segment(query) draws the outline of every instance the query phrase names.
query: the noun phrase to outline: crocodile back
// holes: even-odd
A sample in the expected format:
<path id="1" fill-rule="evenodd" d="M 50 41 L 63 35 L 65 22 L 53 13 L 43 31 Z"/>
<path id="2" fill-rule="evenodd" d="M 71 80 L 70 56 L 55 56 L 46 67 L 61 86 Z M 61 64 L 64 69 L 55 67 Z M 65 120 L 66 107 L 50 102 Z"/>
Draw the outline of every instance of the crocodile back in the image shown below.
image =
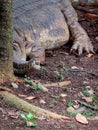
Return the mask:
<path id="1" fill-rule="evenodd" d="M 59 8 L 57 8 L 56 3 L 60 0 L 14 0 L 13 3 L 13 15 L 14 27 L 21 30 L 23 32 L 24 38 L 22 39 L 25 39 L 33 44 L 38 44 L 45 49 L 52 49 L 58 47 L 59 47 L 67 42 L 69 38 L 69 33 L 65 19 Z M 18 39 L 14 39 L 15 41 Z"/>

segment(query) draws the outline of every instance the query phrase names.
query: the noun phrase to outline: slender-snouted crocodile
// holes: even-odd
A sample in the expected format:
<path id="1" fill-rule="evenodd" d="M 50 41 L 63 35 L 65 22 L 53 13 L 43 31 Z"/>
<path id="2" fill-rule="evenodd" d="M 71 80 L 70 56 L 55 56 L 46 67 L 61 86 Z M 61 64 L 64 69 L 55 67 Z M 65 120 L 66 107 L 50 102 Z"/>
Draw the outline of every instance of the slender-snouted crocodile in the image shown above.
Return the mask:
<path id="1" fill-rule="evenodd" d="M 73 45 L 70 51 L 74 50 L 78 50 L 79 55 L 82 54 L 83 50 L 87 51 L 88 53 L 90 52 L 94 52 L 93 47 L 89 38 L 86 32 L 85 31 L 78 22 L 78 18 L 76 13 L 74 9 L 71 4 L 70 0 L 14 0 L 13 3 L 13 12 L 14 30 L 13 39 L 14 63 L 14 69 L 15 73 L 23 74 L 32 68 L 35 69 L 39 69 L 40 67 L 40 63 L 44 62 L 45 58 L 45 50 L 47 49 L 51 49 L 59 47 L 67 43 L 69 39 L 70 35 L 70 32 L 73 39 Z"/>

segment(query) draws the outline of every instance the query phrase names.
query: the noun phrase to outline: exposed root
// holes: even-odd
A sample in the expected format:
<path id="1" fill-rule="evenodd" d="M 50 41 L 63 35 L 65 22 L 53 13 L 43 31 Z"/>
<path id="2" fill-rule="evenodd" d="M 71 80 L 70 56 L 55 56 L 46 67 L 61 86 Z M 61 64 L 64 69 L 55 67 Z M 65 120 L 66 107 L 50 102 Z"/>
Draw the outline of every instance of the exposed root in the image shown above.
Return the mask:
<path id="1" fill-rule="evenodd" d="M 65 116 L 59 115 L 50 111 L 46 110 L 43 109 L 33 105 L 21 99 L 13 94 L 6 91 L 2 91 L 1 93 L 0 91 L 0 95 L 4 98 L 4 101 L 8 104 L 17 108 L 23 110 L 27 112 L 32 112 L 38 115 L 39 113 L 39 115 L 43 115 L 47 117 L 50 117 L 56 119 L 63 119 L 70 120 L 70 118 Z"/>

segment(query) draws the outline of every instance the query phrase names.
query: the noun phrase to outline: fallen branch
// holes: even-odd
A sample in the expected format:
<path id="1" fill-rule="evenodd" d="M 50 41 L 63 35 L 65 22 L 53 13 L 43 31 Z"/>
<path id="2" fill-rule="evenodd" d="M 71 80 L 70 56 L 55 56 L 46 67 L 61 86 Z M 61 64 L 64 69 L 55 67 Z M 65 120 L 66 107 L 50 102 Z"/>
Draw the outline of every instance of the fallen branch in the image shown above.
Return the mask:
<path id="1" fill-rule="evenodd" d="M 41 84 L 45 87 L 63 87 L 64 85 L 64 87 L 72 83 L 70 82 L 72 81 L 63 81 L 61 82 L 52 83 L 46 84 Z"/>
<path id="2" fill-rule="evenodd" d="M 64 71 L 67 72 L 71 73 L 76 74 L 83 72 L 90 75 L 94 77 L 94 75 L 97 79 L 98 75 L 89 71 L 78 69 L 69 69 L 65 67 L 63 67 Z"/>
<path id="3" fill-rule="evenodd" d="M 29 103 L 21 99 L 13 94 L 6 91 L 2 91 L 1 93 L 0 91 L 0 95 L 4 98 L 4 101 L 8 104 L 17 108 L 23 110 L 27 112 L 32 112 L 38 114 L 45 115 L 47 117 L 51 117 L 57 119 L 64 119 L 68 120 L 71 118 L 64 116 L 62 116 L 47 110 L 40 108 Z"/>
<path id="4" fill-rule="evenodd" d="M 89 108 L 94 110 L 98 110 L 98 108 L 97 108 L 94 106 L 88 104 L 82 101 L 79 101 L 78 99 L 78 103 L 80 103 L 80 104 L 85 106 Z"/>

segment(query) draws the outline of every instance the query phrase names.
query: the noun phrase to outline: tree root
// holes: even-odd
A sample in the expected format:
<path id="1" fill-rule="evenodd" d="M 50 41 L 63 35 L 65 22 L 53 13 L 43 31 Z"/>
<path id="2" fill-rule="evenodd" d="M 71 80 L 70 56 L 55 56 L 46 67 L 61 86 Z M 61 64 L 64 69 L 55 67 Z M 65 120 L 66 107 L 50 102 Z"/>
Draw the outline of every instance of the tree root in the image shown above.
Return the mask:
<path id="1" fill-rule="evenodd" d="M 21 99 L 13 94 L 6 91 L 1 91 L 0 94 L 3 98 L 6 103 L 19 109 L 23 110 L 27 112 L 32 112 L 38 115 L 43 115 L 49 118 L 50 117 L 56 119 L 63 119 L 70 120 L 70 118 L 65 116 L 60 115 L 47 110 L 40 108 L 29 103 Z"/>
<path id="2" fill-rule="evenodd" d="M 78 100 L 78 104 L 79 102 L 80 104 L 85 106 L 89 108 L 94 110 L 98 110 L 98 108 L 97 108 L 94 106 L 90 105 L 85 102 L 81 101 Z"/>

